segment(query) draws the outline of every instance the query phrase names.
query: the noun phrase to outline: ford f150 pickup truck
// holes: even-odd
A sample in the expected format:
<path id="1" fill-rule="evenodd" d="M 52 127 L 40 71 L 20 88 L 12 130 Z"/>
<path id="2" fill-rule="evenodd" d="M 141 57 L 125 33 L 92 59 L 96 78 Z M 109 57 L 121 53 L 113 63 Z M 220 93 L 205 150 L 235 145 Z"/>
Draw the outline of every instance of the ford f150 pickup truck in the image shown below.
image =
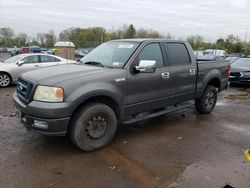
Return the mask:
<path id="1" fill-rule="evenodd" d="M 187 101 L 195 100 L 195 106 L 197 111 L 204 114 L 212 112 L 216 104 L 217 98 L 217 93 L 221 91 L 227 87 L 229 70 L 229 64 L 225 61 L 211 61 L 197 62 L 193 54 L 191 46 L 186 41 L 156 39 L 125 39 L 110 41 L 102 44 L 80 60 L 79 64 L 72 64 L 40 69 L 26 73 L 20 76 L 15 93 L 13 97 L 18 116 L 28 129 L 43 134 L 60 136 L 69 134 L 74 144 L 84 151 L 92 151 L 103 147 L 110 143 L 115 134 L 118 124 L 127 124 L 132 123 L 184 108 L 188 106 Z"/>

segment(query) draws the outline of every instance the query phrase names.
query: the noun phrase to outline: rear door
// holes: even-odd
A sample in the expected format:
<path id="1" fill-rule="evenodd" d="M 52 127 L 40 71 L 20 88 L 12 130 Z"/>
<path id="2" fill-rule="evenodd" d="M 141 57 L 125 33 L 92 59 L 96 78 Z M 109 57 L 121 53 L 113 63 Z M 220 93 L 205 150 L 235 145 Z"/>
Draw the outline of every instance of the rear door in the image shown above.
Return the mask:
<path id="1" fill-rule="evenodd" d="M 40 66 L 43 67 L 47 67 L 57 65 L 59 65 L 60 61 L 61 60 L 57 58 L 52 56 L 46 55 L 40 55 Z"/>
<path id="2" fill-rule="evenodd" d="M 170 92 L 172 103 L 177 103 L 193 99 L 195 93 L 196 79 L 197 70 L 197 66 L 195 61 L 192 62 L 191 57 L 187 48 L 186 44 L 181 42 L 165 42 L 164 44 L 166 52 L 167 59 L 169 70 L 169 76 L 171 81 L 169 85 Z"/>

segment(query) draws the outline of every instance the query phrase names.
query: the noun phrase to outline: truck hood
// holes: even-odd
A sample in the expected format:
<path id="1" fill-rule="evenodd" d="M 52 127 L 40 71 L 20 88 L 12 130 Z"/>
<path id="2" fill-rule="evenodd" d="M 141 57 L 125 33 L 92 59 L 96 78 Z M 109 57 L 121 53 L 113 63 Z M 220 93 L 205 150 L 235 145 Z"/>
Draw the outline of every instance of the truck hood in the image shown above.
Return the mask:
<path id="1" fill-rule="evenodd" d="M 69 64 L 65 64 L 67 65 L 62 65 L 45 68 L 41 68 L 41 69 L 28 72 L 23 74 L 21 77 L 27 80 L 29 80 L 35 82 L 39 84 L 50 85 L 55 85 L 61 82 L 72 79 L 76 78 L 89 76 L 94 74 L 98 74 L 99 75 L 109 70 L 108 68 L 100 67 L 89 65 Z"/>

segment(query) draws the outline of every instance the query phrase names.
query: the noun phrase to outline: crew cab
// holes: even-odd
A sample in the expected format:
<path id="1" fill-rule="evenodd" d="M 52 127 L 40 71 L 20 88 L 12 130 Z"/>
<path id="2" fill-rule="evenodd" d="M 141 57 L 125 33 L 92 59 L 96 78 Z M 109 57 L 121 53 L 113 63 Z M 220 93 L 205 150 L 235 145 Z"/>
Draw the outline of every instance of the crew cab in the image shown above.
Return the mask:
<path id="1" fill-rule="evenodd" d="M 203 61 L 197 62 L 195 58 L 191 47 L 188 42 L 176 40 L 154 39 L 124 39 L 120 40 L 109 41 L 100 45 L 80 60 L 79 64 L 64 65 L 37 70 L 26 73 L 20 76 L 14 96 L 14 101 L 17 111 L 17 115 L 28 129 L 43 134 L 57 136 L 62 136 L 69 134 L 73 142 L 76 146 L 85 151 L 92 151 L 103 147 L 110 143 L 115 134 L 118 124 L 127 124 L 132 123 L 188 107 L 190 101 L 195 101 L 195 106 L 198 112 L 204 114 L 211 113 L 216 105 L 217 97 L 217 93 L 226 88 L 228 83 L 229 65 L 228 61 Z"/>

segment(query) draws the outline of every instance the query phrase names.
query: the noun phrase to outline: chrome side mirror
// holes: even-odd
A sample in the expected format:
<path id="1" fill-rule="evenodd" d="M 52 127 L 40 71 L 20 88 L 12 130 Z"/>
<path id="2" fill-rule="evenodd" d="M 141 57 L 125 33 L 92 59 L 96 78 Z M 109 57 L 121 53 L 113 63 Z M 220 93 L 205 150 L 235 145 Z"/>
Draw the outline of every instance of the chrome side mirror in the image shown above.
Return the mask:
<path id="1" fill-rule="evenodd" d="M 19 60 L 16 64 L 19 66 L 23 65 L 24 63 L 24 61 L 22 59 L 20 62 Z"/>
<path id="2" fill-rule="evenodd" d="M 139 62 L 139 66 L 136 66 L 135 69 L 137 72 L 144 73 L 151 73 L 155 72 L 156 66 L 156 61 L 154 60 L 142 60 Z"/>

